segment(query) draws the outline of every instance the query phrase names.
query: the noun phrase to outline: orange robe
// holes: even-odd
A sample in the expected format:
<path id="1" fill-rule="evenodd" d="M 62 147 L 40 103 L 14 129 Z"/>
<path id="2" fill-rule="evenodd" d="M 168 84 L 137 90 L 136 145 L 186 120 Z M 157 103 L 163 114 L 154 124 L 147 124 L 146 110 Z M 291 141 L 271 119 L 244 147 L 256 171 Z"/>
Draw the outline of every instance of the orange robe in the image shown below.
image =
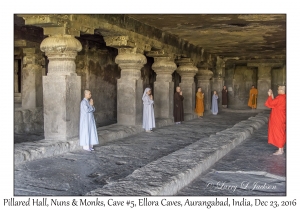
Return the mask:
<path id="1" fill-rule="evenodd" d="M 268 143 L 273 145 L 279 148 L 283 148 L 286 142 L 286 94 L 279 94 L 274 100 L 270 95 L 268 98 L 266 102 L 265 101 L 265 106 L 271 108 L 271 111 L 269 119 L 268 130 Z"/>
<path id="2" fill-rule="evenodd" d="M 203 99 L 204 101 L 204 96 L 202 92 L 197 92 L 196 95 L 196 105 L 195 112 L 196 112 L 198 116 L 203 116 L 204 108 L 204 104 Z"/>
<path id="3" fill-rule="evenodd" d="M 249 106 L 252 108 L 256 108 L 257 106 L 257 100 L 258 90 L 255 88 L 251 89 L 250 90 L 248 103 L 248 107 Z"/>

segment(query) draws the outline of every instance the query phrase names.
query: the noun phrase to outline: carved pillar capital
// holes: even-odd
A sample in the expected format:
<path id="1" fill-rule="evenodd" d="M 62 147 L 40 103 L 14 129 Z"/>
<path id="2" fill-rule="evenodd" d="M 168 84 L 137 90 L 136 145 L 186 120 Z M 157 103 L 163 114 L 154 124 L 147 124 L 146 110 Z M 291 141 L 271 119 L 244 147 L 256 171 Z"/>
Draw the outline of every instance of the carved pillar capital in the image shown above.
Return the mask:
<path id="1" fill-rule="evenodd" d="M 196 74 L 198 70 L 198 68 L 193 64 L 192 59 L 188 58 L 184 58 L 184 59 L 177 60 L 176 63 L 179 64 L 179 67 L 175 70 L 180 74 L 181 78 L 182 79 L 189 78 L 189 79 L 193 78 Z"/>
<path id="2" fill-rule="evenodd" d="M 200 80 L 210 80 L 213 76 L 213 72 L 207 69 L 199 69 L 196 75 L 197 79 Z"/>
<path id="3" fill-rule="evenodd" d="M 63 75 L 69 75 L 73 74 L 76 75 L 75 71 L 76 69 L 75 63 L 74 61 L 76 57 L 78 52 L 82 50 L 82 46 L 80 42 L 75 38 L 71 35 L 56 35 L 48 37 L 47 38 L 43 40 L 40 46 L 40 49 L 45 53 L 48 58 L 50 62 L 49 63 L 48 74 Z"/>

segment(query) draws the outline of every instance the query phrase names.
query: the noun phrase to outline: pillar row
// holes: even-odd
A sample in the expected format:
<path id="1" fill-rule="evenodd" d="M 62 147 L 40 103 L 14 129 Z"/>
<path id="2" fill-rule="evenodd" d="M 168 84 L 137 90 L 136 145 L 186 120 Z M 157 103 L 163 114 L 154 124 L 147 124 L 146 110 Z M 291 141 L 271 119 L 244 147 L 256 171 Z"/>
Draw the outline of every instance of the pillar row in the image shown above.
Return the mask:
<path id="1" fill-rule="evenodd" d="M 49 60 L 47 76 L 43 76 L 43 94 L 44 116 L 44 125 L 45 139 L 52 140 L 66 140 L 80 136 L 79 135 L 79 124 L 80 104 L 81 96 L 80 92 L 81 88 L 81 79 L 75 72 L 76 68 L 75 61 L 78 52 L 82 50 L 81 44 L 73 35 L 53 35 L 43 40 L 40 47 L 43 52 L 45 53 Z"/>
<path id="2" fill-rule="evenodd" d="M 205 69 L 201 69 L 199 70 L 198 71 L 196 77 L 198 81 L 198 87 L 201 87 L 202 91 L 204 94 L 204 106 L 205 110 L 210 110 L 211 106 L 211 83 L 210 79 L 212 78 L 213 74 L 213 72 L 209 70 Z"/>
<path id="3" fill-rule="evenodd" d="M 183 102 L 184 112 L 186 114 L 194 114 L 195 106 L 195 86 L 194 77 L 196 74 L 198 70 L 196 66 L 194 66 L 191 60 L 192 59 L 183 59 L 176 62 L 180 65 L 179 66 L 176 70 L 179 74 L 181 77 L 181 83 L 179 84 L 183 93 L 184 98 Z"/>
<path id="4" fill-rule="evenodd" d="M 156 75 L 157 73 L 156 80 L 154 83 L 154 87 L 155 99 L 154 97 L 155 105 L 154 107 L 155 111 L 155 117 L 160 118 L 173 118 L 173 114 L 174 82 L 172 82 L 172 74 L 178 66 L 174 63 L 174 59 L 171 57 L 154 57 L 154 62 L 151 68 L 155 71 Z"/>
<path id="5" fill-rule="evenodd" d="M 22 108 L 29 109 L 35 108 L 39 106 L 42 106 L 42 102 L 41 100 L 43 96 L 42 95 L 42 58 L 37 49 L 35 48 L 23 48 L 23 54 L 25 54 L 24 58 L 23 59 L 22 80 Z"/>
<path id="6" fill-rule="evenodd" d="M 117 83 L 117 118 L 118 124 L 127 125 L 138 125 L 142 124 L 142 120 L 143 106 L 142 102 L 143 88 L 143 82 L 141 78 L 141 69 L 146 62 L 146 57 L 142 54 L 136 53 L 136 49 L 128 48 L 119 48 L 117 57 L 116 57 L 115 61 L 121 69 L 121 76 Z"/>

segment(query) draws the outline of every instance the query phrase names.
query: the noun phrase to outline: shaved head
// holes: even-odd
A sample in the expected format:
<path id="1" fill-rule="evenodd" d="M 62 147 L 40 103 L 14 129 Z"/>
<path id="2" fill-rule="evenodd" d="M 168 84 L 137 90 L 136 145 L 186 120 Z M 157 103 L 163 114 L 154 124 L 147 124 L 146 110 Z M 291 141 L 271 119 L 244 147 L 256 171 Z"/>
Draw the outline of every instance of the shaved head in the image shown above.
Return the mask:
<path id="1" fill-rule="evenodd" d="M 286 90 L 285 86 L 278 86 L 278 93 L 280 94 L 281 91 L 281 94 L 285 94 L 285 88 Z"/>
<path id="2" fill-rule="evenodd" d="M 91 97 L 91 91 L 86 89 L 84 92 L 84 96 L 86 99 L 90 99 Z"/>

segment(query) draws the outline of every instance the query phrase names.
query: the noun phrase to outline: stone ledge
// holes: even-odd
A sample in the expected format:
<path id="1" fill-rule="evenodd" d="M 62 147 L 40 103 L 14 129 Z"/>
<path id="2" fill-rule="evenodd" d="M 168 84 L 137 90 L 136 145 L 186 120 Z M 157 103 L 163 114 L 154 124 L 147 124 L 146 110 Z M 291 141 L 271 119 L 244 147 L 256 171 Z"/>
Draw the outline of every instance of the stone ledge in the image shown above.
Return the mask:
<path id="1" fill-rule="evenodd" d="M 173 195 L 186 186 L 229 152 L 253 133 L 254 130 L 259 128 L 268 121 L 268 114 L 260 114 L 250 118 L 246 121 L 243 121 L 238 123 L 233 127 L 217 133 L 208 137 L 203 138 L 196 142 L 186 147 L 152 162 L 141 168 L 136 170 L 130 175 L 116 182 L 109 183 L 103 187 L 92 191 L 86 194 L 92 196 L 105 196 L 109 195 L 118 196 L 138 196 L 161 195 Z"/>
<path id="2" fill-rule="evenodd" d="M 27 142 L 16 144 L 14 146 L 14 164 L 20 164 L 29 161 L 53 156 L 76 150 L 81 148 L 79 145 L 79 138 L 66 141 L 42 140 L 31 142 Z M 101 127 L 97 129 L 100 145 L 102 145 L 108 142 L 116 140 L 137 134 L 145 130 L 140 126 L 126 126 L 115 124 L 107 126 Z M 173 124 L 173 119 L 156 119 L 156 128 L 157 128 Z M 190 115 L 185 115 L 186 119 L 190 120 L 195 118 L 196 116 L 189 114 Z"/>

